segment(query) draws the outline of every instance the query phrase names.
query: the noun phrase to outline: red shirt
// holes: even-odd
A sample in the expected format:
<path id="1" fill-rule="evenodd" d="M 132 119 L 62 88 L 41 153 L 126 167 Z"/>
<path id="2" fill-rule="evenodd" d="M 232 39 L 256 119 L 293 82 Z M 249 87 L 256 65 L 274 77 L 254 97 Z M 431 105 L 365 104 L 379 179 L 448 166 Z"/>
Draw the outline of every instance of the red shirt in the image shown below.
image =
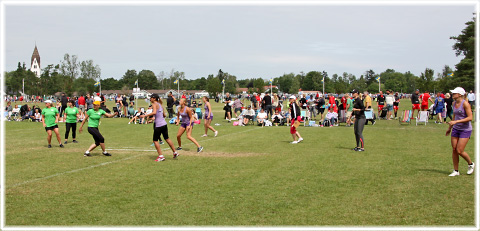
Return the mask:
<path id="1" fill-rule="evenodd" d="M 347 102 L 347 98 L 343 97 L 341 98 L 341 102 L 343 105 L 344 110 L 346 110 Z"/>
<path id="2" fill-rule="evenodd" d="M 428 104 L 428 101 L 430 97 L 430 94 L 426 93 L 425 93 L 421 95 L 422 100 L 422 104 Z"/>
<path id="3" fill-rule="evenodd" d="M 81 105 L 85 105 L 85 98 L 82 96 L 78 98 L 78 104 Z"/>
<path id="4" fill-rule="evenodd" d="M 258 103 L 259 102 L 261 101 L 260 96 L 256 95 L 258 96 L 255 96 Z"/>
<path id="5" fill-rule="evenodd" d="M 180 97 L 186 99 L 186 95 L 183 95 Z"/>
<path id="6" fill-rule="evenodd" d="M 329 104 L 334 105 L 335 103 L 335 97 L 333 96 L 332 95 L 329 99 Z"/>

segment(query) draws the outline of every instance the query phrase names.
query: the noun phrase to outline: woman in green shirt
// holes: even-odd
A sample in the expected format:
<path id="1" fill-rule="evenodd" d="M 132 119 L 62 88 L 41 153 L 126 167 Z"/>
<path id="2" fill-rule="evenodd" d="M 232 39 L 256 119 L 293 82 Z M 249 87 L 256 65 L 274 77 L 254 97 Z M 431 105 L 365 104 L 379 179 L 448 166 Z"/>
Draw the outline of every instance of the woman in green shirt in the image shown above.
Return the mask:
<path id="1" fill-rule="evenodd" d="M 65 110 L 66 118 L 66 123 L 65 142 L 63 143 L 67 144 L 70 129 L 72 129 L 72 133 L 73 143 L 78 143 L 76 140 L 76 131 L 77 119 L 81 114 L 80 110 L 73 105 L 75 105 L 75 101 L 73 99 L 69 101 L 68 100 L 67 105 L 68 106 Z"/>
<path id="2" fill-rule="evenodd" d="M 59 114 L 58 110 L 54 107 L 52 107 L 52 101 L 50 100 L 46 100 L 45 102 L 46 106 L 47 107 L 42 110 L 42 121 L 46 131 L 48 135 L 47 138 L 48 144 L 48 148 L 51 148 L 52 131 L 56 132 L 55 133 L 60 146 L 62 148 L 64 147 L 62 143 L 61 144 L 61 139 L 59 133 L 57 124 L 59 119 Z"/>
<path id="3" fill-rule="evenodd" d="M 115 114 L 110 114 L 105 112 L 104 110 L 100 109 L 100 101 L 96 101 L 92 104 L 94 108 L 87 111 L 86 114 L 85 119 L 83 120 L 78 132 L 82 133 L 83 127 L 84 124 L 86 120 L 89 120 L 88 125 L 88 131 L 93 137 L 95 141 L 95 143 L 91 145 L 84 155 L 86 157 L 91 157 L 90 152 L 96 148 L 96 147 L 101 146 L 103 153 L 103 155 L 107 156 L 111 156 L 105 149 L 104 138 L 100 133 L 98 129 L 100 119 L 102 115 L 104 115 L 110 118 L 119 113 L 115 111 Z"/>

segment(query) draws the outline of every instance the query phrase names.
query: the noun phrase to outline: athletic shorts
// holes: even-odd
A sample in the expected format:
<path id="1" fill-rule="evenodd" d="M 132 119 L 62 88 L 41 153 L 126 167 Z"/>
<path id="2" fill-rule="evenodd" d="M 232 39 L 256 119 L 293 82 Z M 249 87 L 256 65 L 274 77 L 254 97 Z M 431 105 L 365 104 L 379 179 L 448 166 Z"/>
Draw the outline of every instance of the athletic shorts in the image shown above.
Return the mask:
<path id="1" fill-rule="evenodd" d="M 85 105 L 79 105 L 79 110 L 83 112 L 85 111 Z"/>
<path id="2" fill-rule="evenodd" d="M 292 119 L 291 122 L 292 125 L 290 127 L 290 132 L 291 134 L 295 134 L 297 131 L 295 127 L 293 125 L 295 121 L 295 119 Z M 299 122 L 301 118 L 299 115 L 296 119 L 297 119 Z"/>
<path id="3" fill-rule="evenodd" d="M 443 107 L 441 108 L 436 108 L 435 111 L 438 115 L 438 113 L 443 113 L 444 109 Z"/>
<path id="4" fill-rule="evenodd" d="M 181 126 L 182 127 L 186 129 L 188 126 L 191 126 L 193 130 L 193 128 L 194 122 L 191 122 L 190 125 L 187 123 L 183 123 L 182 121 Z"/>
<path id="5" fill-rule="evenodd" d="M 240 112 L 242 112 L 242 109 L 240 108 L 235 108 L 235 112 L 234 110 L 235 113 Z"/>
<path id="6" fill-rule="evenodd" d="M 320 108 L 319 112 L 321 113 L 319 114 L 323 114 L 325 110 L 325 108 Z"/>
<path id="7" fill-rule="evenodd" d="M 388 111 L 393 111 L 393 104 L 387 104 L 387 107 Z"/>
<path id="8" fill-rule="evenodd" d="M 164 140 L 169 139 L 168 133 L 168 129 L 167 125 L 165 125 L 163 126 L 154 128 L 153 141 L 157 141 L 161 140 L 160 136 L 163 135 Z"/>
<path id="9" fill-rule="evenodd" d="M 412 110 L 419 109 L 420 109 L 420 104 L 412 104 Z"/>
<path id="10" fill-rule="evenodd" d="M 394 110 L 398 110 L 399 109 L 397 105 L 396 107 L 394 104 L 393 108 Z"/>
<path id="11" fill-rule="evenodd" d="M 249 115 L 245 115 L 245 118 L 251 120 L 253 119 L 253 116 Z"/>
<path id="12" fill-rule="evenodd" d="M 453 128 L 451 133 L 451 137 L 466 138 L 470 138 L 472 130 L 468 131 L 460 130 L 456 130 L 458 129 Z"/>
<path id="13" fill-rule="evenodd" d="M 422 104 L 421 107 L 422 111 L 424 109 L 428 110 L 428 104 Z"/>
<path id="14" fill-rule="evenodd" d="M 45 127 L 45 129 L 46 131 L 51 130 L 55 130 L 53 129 L 58 128 L 58 125 L 56 125 L 49 127 Z"/>
<path id="15" fill-rule="evenodd" d="M 383 109 L 384 105 L 378 105 L 378 110 L 381 111 Z"/>
<path id="16" fill-rule="evenodd" d="M 210 113 L 210 117 L 209 118 L 207 114 L 204 115 L 204 119 L 209 120 L 213 120 L 213 114 Z"/>

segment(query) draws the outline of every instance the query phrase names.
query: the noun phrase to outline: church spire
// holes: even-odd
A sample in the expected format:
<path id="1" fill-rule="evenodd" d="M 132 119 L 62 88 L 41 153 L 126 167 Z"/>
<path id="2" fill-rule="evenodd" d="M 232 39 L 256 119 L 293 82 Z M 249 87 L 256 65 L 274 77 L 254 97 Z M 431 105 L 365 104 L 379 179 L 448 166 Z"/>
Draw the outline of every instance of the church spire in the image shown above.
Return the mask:
<path id="1" fill-rule="evenodd" d="M 35 73 L 37 77 L 40 77 L 41 70 L 40 63 L 40 57 L 35 41 L 35 46 L 31 59 L 31 68 L 30 70 Z"/>

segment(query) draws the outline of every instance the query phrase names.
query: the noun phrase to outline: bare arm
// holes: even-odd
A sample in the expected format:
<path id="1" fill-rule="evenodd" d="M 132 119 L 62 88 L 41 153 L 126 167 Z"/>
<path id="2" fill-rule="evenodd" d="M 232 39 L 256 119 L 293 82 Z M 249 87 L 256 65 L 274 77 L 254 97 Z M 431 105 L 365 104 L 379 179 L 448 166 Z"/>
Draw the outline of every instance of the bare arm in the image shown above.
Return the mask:
<path id="1" fill-rule="evenodd" d="M 158 109 L 157 104 L 153 104 L 152 107 L 152 112 L 148 114 L 142 115 L 140 116 L 141 118 L 148 117 L 156 115 L 156 111 L 158 111 Z"/>
<path id="2" fill-rule="evenodd" d="M 89 116 L 86 112 L 85 115 L 85 117 L 81 124 L 81 125 L 79 129 L 80 134 L 81 133 L 83 129 L 83 126 L 87 120 L 88 120 Z"/>

